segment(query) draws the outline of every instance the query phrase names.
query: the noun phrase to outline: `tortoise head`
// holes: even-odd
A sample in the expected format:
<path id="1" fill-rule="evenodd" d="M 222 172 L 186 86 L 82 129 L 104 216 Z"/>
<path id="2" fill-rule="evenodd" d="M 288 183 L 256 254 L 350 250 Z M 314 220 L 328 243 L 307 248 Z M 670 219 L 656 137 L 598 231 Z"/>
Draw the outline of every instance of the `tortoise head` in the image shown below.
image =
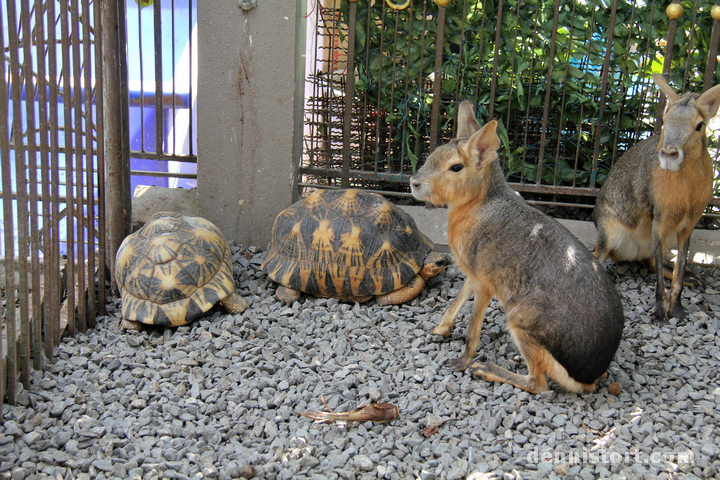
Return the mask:
<path id="1" fill-rule="evenodd" d="M 432 251 L 427 254 L 423 268 L 417 273 L 426 280 L 440 273 L 452 263 L 449 257 L 445 254 Z"/>

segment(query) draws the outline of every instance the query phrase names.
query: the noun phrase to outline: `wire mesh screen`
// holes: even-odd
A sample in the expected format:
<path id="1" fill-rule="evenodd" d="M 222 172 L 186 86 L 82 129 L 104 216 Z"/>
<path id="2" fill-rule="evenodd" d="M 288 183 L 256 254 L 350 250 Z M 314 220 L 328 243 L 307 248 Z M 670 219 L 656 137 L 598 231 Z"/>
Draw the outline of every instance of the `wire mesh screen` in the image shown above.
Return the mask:
<path id="1" fill-rule="evenodd" d="M 664 73 L 676 90 L 701 92 L 715 83 L 718 27 L 709 10 L 689 2 L 678 11 L 667 2 L 586 0 L 581 2 L 521 0 L 463 0 L 451 1 L 411 0 L 400 6 L 390 1 L 360 2 L 321 1 L 314 4 L 309 25 L 315 39 L 307 70 L 305 147 L 299 184 L 303 189 L 356 186 L 409 197 L 407 179 L 436 145 L 454 137 L 456 105 L 466 99 L 474 103 L 480 123 L 497 118 L 502 142 L 501 158 L 508 181 L 532 201 L 591 206 L 612 164 L 633 144 L 652 133 L 664 105 L 651 79 L 651 73 Z M 710 145 L 715 153 L 718 140 L 711 124 Z"/>

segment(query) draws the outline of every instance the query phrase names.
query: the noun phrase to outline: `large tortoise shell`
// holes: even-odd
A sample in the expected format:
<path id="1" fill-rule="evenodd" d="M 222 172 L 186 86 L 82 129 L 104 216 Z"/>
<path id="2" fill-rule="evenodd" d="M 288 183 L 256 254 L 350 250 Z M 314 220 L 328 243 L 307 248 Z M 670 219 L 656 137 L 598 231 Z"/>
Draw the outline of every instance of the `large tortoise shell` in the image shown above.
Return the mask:
<path id="1" fill-rule="evenodd" d="M 127 320 L 165 326 L 176 326 L 188 323 L 207 311 L 220 300 L 224 299 L 234 292 L 234 283 L 229 245 L 221 231 L 206 219 L 162 212 L 154 215 L 144 227 L 124 239 L 116 255 L 116 281 L 122 297 L 122 316 Z"/>
<path id="2" fill-rule="evenodd" d="M 395 291 L 410 281 L 422 267 L 426 256 L 434 247 L 429 238 L 418 230 L 411 216 L 379 195 L 355 189 L 340 190 L 318 190 L 280 213 L 276 219 L 262 269 L 276 282 L 287 287 L 317 296 L 349 299 L 373 296 Z"/>

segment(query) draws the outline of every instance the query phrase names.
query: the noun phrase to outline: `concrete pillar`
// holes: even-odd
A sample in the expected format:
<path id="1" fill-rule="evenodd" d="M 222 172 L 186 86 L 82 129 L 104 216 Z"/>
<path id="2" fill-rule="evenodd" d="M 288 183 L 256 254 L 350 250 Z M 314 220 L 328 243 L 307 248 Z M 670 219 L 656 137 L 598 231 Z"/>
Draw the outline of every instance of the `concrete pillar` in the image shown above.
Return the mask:
<path id="1" fill-rule="evenodd" d="M 276 214 L 292 203 L 296 168 L 301 152 L 303 80 L 304 76 L 305 0 L 258 0 L 254 9 L 242 10 L 238 1 L 216 2 L 198 2 L 198 119 L 197 126 L 198 164 L 198 213 L 218 225 L 229 239 L 248 245 L 267 246 Z"/>

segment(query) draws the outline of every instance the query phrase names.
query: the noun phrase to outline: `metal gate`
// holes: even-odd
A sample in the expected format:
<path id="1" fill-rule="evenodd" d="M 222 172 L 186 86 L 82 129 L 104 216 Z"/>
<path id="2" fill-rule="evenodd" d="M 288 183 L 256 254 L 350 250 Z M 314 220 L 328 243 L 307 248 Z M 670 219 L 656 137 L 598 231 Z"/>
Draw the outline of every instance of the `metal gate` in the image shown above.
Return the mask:
<path id="1" fill-rule="evenodd" d="M 4 273 L 2 280 L 3 309 L 0 380 L 0 403 L 6 392 L 8 402 L 14 403 L 18 381 L 29 386 L 30 368 L 42 368 L 43 354 L 50 359 L 64 329 L 70 334 L 84 330 L 93 322 L 97 312 L 104 312 L 105 290 L 105 248 L 103 154 L 102 68 L 98 51 L 101 26 L 99 3 L 86 0 L 55 1 L 11 0 L 0 3 L 0 49 L 3 53 L 0 83 L 0 154 L 2 173 L 2 214 Z"/>
<path id="2" fill-rule="evenodd" d="M 453 137 L 455 105 L 465 98 L 473 101 L 482 123 L 496 117 L 503 145 L 501 156 L 508 182 L 533 202 L 591 207 L 608 170 L 624 151 L 656 128 L 655 118 L 663 112 L 663 103 L 650 79 L 652 71 L 665 74 L 677 91 L 690 90 L 699 93 L 716 82 L 720 8 L 685 2 L 627 0 L 544 1 L 534 0 L 406 0 L 400 5 L 392 1 L 317 1 L 307 26 L 315 33 L 306 83 L 306 124 L 300 186 L 305 189 L 357 186 L 401 197 L 410 197 L 407 180 L 435 145 Z M 711 150 L 717 150 L 717 134 L 710 133 Z"/>

